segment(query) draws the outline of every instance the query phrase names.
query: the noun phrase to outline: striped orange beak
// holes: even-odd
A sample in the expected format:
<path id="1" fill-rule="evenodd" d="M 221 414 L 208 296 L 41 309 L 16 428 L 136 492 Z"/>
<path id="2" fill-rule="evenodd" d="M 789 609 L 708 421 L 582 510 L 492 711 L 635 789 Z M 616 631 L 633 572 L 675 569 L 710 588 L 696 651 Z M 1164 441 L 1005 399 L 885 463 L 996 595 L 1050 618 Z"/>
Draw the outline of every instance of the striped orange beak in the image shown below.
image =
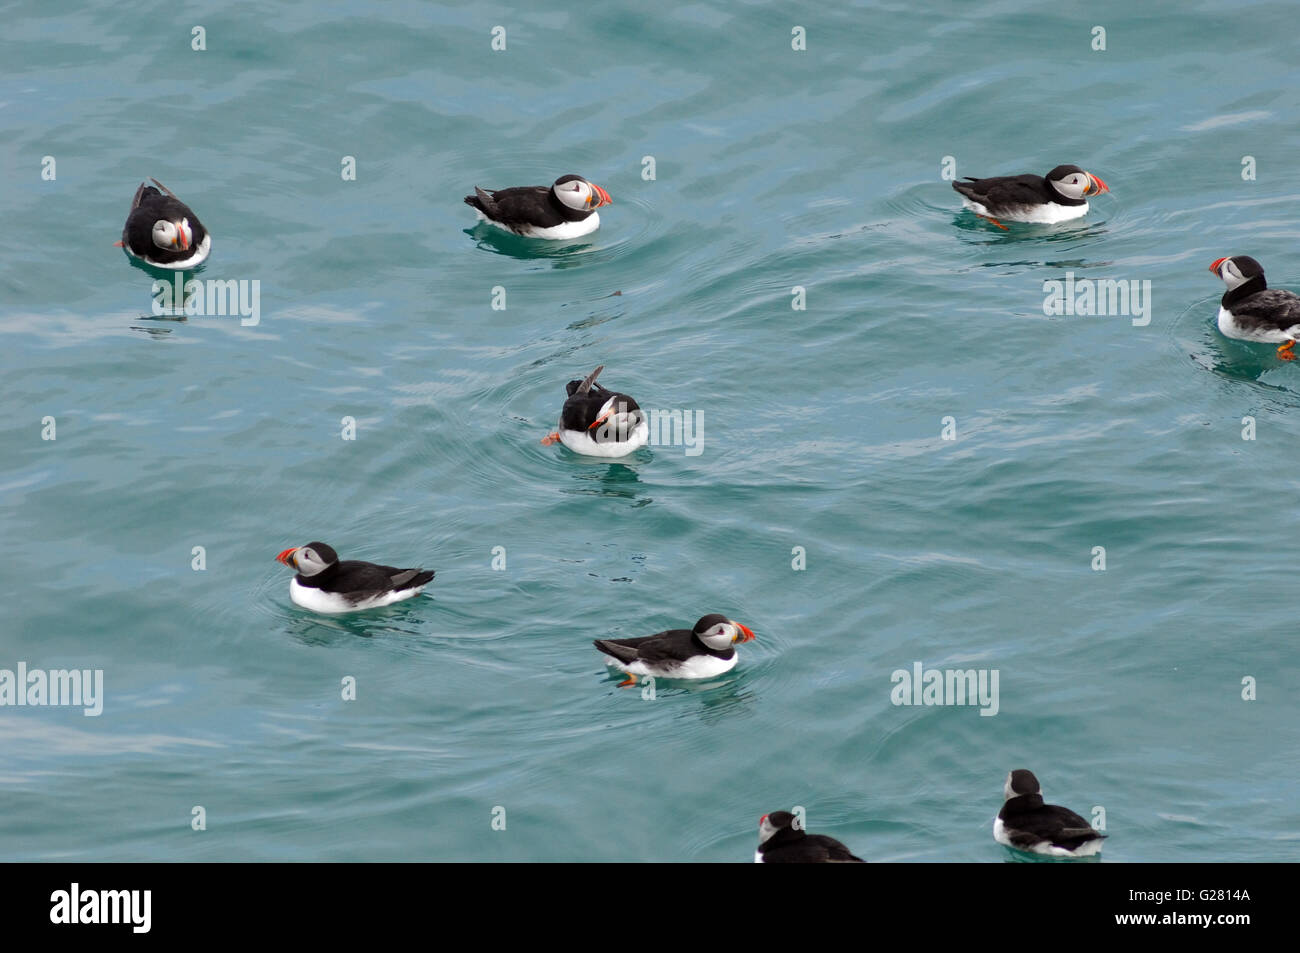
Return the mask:
<path id="1" fill-rule="evenodd" d="M 1226 257 L 1221 257 L 1213 262 L 1209 267 L 1209 271 L 1217 275 L 1218 275 L 1220 266 L 1229 258 Z"/>
<path id="2" fill-rule="evenodd" d="M 588 204 L 593 208 L 598 208 L 603 206 L 612 204 L 612 199 L 607 191 L 594 183 L 589 183 L 592 191 L 592 195 Z M 593 200 L 598 198 L 600 200 L 593 203 Z"/>
<path id="3" fill-rule="evenodd" d="M 744 637 L 736 640 L 738 642 L 742 643 L 754 640 L 756 637 L 753 631 L 743 624 L 730 620 L 730 622 L 744 633 Z"/>
<path id="4" fill-rule="evenodd" d="M 1092 185 L 1091 194 L 1099 194 L 1109 192 L 1109 188 L 1103 180 L 1096 176 L 1088 172 L 1088 177 Z"/>
<path id="5" fill-rule="evenodd" d="M 298 547 L 291 547 L 281 552 L 275 557 L 277 561 L 292 568 L 297 568 L 294 559 L 294 555 Z"/>

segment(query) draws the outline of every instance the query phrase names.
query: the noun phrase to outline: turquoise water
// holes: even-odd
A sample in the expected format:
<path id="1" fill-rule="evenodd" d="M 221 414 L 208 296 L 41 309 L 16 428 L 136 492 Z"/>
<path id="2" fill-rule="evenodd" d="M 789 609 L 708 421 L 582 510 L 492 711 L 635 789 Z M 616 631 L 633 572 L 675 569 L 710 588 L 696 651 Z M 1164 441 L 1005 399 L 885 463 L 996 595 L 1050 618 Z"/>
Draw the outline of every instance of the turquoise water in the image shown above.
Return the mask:
<path id="1" fill-rule="evenodd" d="M 1217 334 L 1215 257 L 1253 254 L 1276 285 L 1300 288 L 1297 63 L 1292 5 L 1052 4 L 729 5 L 371 4 L 251 3 L 195 14 L 170 4 L 7 4 L 0 57 L 0 345 L 4 620 L 0 667 L 103 669 L 103 715 L 53 707 L 0 709 L 0 857 L 12 860 L 750 860 L 759 814 L 792 806 L 871 861 L 1005 861 L 990 832 L 1008 769 L 1032 767 L 1050 800 L 1106 816 L 1110 862 L 1296 859 L 1299 736 L 1295 651 L 1300 368 Z M 202 278 L 260 281 L 260 323 L 216 316 L 160 321 L 151 312 L 151 276 L 113 247 L 136 185 L 154 175 L 191 204 L 215 238 Z M 538 443 L 556 420 L 566 381 L 604 363 L 603 380 L 654 408 L 702 412 L 703 452 L 657 445 L 615 465 Z M 611 680 L 589 640 L 649 634 L 714 610 L 756 631 L 734 672 L 709 686 L 660 684 L 652 700 Z M 437 569 L 426 596 L 385 610 L 334 620 L 294 608 L 276 552 L 318 538 L 352 557 Z M 1081 223 L 1000 230 L 963 212 L 941 173 L 946 155 L 964 176 L 1082 165 L 1111 185 Z M 532 184 L 583 173 L 614 195 L 590 241 L 556 248 L 484 233 L 460 199 L 475 186 Z M 998 670 L 999 710 L 892 705 L 891 673 L 914 666 Z M 1043 280 L 1150 281 L 1150 324 L 1119 316 L 1046 316 Z M 807 28 L 807 50 L 791 50 L 792 26 Z M 493 26 L 506 26 L 506 51 L 491 51 Z"/>

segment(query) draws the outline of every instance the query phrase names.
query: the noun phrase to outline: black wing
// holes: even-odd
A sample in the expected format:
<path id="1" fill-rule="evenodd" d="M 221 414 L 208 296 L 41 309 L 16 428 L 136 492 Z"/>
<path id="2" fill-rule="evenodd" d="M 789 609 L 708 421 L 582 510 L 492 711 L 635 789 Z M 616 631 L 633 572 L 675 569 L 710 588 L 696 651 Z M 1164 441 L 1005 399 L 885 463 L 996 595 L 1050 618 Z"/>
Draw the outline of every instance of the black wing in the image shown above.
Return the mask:
<path id="1" fill-rule="evenodd" d="M 764 863 L 866 863 L 862 859 L 856 856 L 842 843 L 835 839 L 825 835 L 807 835 L 789 844 L 763 852 Z"/>
<path id="2" fill-rule="evenodd" d="M 1051 197 L 1045 190 L 1043 177 L 1028 174 L 1024 175 L 978 179 L 968 177 L 965 182 L 952 182 L 953 188 L 961 194 L 989 208 L 996 207 L 1014 207 L 1039 204 L 1049 201 Z"/>
<path id="3" fill-rule="evenodd" d="M 568 221 L 555 207 L 549 186 L 517 187 L 490 192 L 490 201 L 484 203 L 483 190 L 476 190 L 475 202 L 466 196 L 466 202 L 478 208 L 495 221 L 511 227 L 531 226 L 541 228 L 553 227 Z"/>
<path id="4" fill-rule="evenodd" d="M 809 842 L 813 842 L 825 853 L 823 862 L 834 863 L 865 863 L 862 859 L 853 855 L 846 845 L 833 838 L 823 835 L 809 835 L 805 840 Z"/>
<path id="5" fill-rule="evenodd" d="M 566 400 L 561 413 L 561 425 L 563 429 L 586 431 L 597 419 L 601 408 L 613 394 L 598 385 L 594 386 L 584 394 L 573 394 Z M 571 386 L 578 382 L 570 382 Z"/>
<path id="6" fill-rule="evenodd" d="M 1232 305 L 1229 309 L 1240 325 L 1249 328 L 1275 328 L 1281 330 L 1286 330 L 1300 323 L 1300 297 L 1291 292 L 1280 289 L 1267 289 L 1247 297 L 1242 301 Z"/>
<path id="7" fill-rule="evenodd" d="M 435 575 L 435 571 L 426 571 L 421 568 L 409 568 L 405 569 L 359 561 L 346 560 L 339 563 L 332 583 L 341 591 L 366 592 L 399 591 L 427 584 Z"/>
<path id="8" fill-rule="evenodd" d="M 649 636 L 627 639 L 613 639 L 595 640 L 593 644 L 601 651 L 623 662 L 638 660 L 650 663 L 684 660 L 692 656 L 693 633 L 689 630 L 669 630 Z"/>
<path id="9" fill-rule="evenodd" d="M 1046 841 L 1057 847 L 1073 850 L 1084 843 L 1106 837 L 1090 827 L 1086 819 L 1069 809 L 1054 805 L 1045 805 L 1040 809 L 1003 820 L 1008 836 L 1014 846 L 1028 849 L 1041 842 Z"/>

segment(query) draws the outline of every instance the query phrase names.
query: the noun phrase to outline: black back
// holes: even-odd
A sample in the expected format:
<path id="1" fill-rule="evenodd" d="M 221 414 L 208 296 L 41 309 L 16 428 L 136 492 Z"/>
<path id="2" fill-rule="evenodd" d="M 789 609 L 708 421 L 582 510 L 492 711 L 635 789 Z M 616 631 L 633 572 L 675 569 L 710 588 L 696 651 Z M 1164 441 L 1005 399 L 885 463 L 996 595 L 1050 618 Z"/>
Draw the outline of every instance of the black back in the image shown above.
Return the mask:
<path id="1" fill-rule="evenodd" d="M 1023 795 L 1006 800 L 999 814 L 1008 837 L 1015 846 L 1030 849 L 1036 844 L 1046 841 L 1057 847 L 1074 850 L 1085 843 L 1106 837 L 1091 827 L 1086 819 L 1064 807 L 1044 804 L 1042 796 L 1036 793 Z"/>
<path id="2" fill-rule="evenodd" d="M 724 650 L 714 650 L 701 641 L 690 629 L 669 630 L 644 637 L 625 639 L 597 639 L 593 643 L 597 649 L 621 662 L 643 661 L 649 663 L 679 662 L 702 655 L 710 655 L 724 660 L 733 658 L 736 652 L 733 645 Z"/>
<path id="3" fill-rule="evenodd" d="M 781 828 L 758 847 L 764 863 L 866 863 L 854 854 L 841 842 L 826 835 L 811 835 L 793 826 L 793 816 L 787 812 L 776 812 L 768 816 L 769 821 Z"/>

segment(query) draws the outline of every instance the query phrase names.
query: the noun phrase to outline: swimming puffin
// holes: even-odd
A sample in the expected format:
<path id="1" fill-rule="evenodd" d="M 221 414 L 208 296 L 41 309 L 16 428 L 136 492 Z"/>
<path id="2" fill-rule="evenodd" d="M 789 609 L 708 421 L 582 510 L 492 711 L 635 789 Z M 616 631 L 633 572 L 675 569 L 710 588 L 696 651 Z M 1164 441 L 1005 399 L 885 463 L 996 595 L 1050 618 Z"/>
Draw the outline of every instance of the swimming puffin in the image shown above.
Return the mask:
<path id="1" fill-rule="evenodd" d="M 464 197 L 464 202 L 476 210 L 480 219 L 521 236 L 546 239 L 573 239 L 594 232 L 601 223 L 596 209 L 611 204 L 613 200 L 604 189 L 578 175 L 563 175 L 550 186 L 516 187 L 493 191 L 475 187 L 475 194 Z"/>
<path id="2" fill-rule="evenodd" d="M 594 382 L 605 367 L 601 364 L 583 381 L 571 380 L 566 386 L 568 396 L 563 406 L 558 430 L 544 437 L 541 443 L 548 445 L 558 442 L 580 454 L 610 458 L 625 456 L 648 443 L 649 429 L 645 414 L 633 398 L 623 393 L 610 391 Z"/>
<path id="3" fill-rule="evenodd" d="M 840 841 L 825 835 L 810 835 L 794 825 L 795 815 L 789 812 L 780 811 L 763 815 L 759 824 L 759 845 L 754 857 L 755 863 L 866 863 L 856 856 Z"/>
<path id="4" fill-rule="evenodd" d="M 117 247 L 123 247 L 134 257 L 156 267 L 177 270 L 197 267 L 208 257 L 211 246 L 211 237 L 194 212 L 156 179 L 150 179 L 158 188 L 142 183 L 137 189 Z"/>
<path id="5" fill-rule="evenodd" d="M 715 613 L 702 616 L 692 630 L 681 629 L 664 631 L 650 636 L 625 639 L 596 639 L 593 643 L 598 650 L 607 656 L 605 663 L 624 672 L 627 677 L 618 687 L 636 685 L 638 676 L 650 676 L 673 679 L 693 679 L 710 678 L 724 673 L 735 667 L 738 657 L 734 645 L 752 640 L 756 637 L 749 627 Z"/>
<path id="6" fill-rule="evenodd" d="M 290 581 L 290 597 L 295 604 L 318 613 L 335 614 L 385 606 L 420 594 L 436 573 L 418 568 L 404 569 L 352 560 L 340 561 L 335 550 L 326 543 L 312 542 L 303 546 L 287 548 L 276 556 L 277 561 L 297 570 L 298 574 Z"/>
<path id="7" fill-rule="evenodd" d="M 1018 769 L 1009 773 L 1004 786 L 1004 803 L 994 823 L 994 838 L 999 844 L 1026 852 L 1061 857 L 1087 857 L 1101 852 L 1104 835 L 1093 829 L 1086 819 L 1064 807 L 1044 804 L 1038 780 L 1030 770 Z"/>
<path id="8" fill-rule="evenodd" d="M 979 179 L 967 177 L 965 181 L 953 181 L 952 186 L 963 198 L 963 205 L 1005 229 L 999 219 L 1019 222 L 1052 224 L 1082 217 L 1090 210 L 1085 196 L 1108 192 L 1109 188 L 1100 178 L 1074 165 L 1059 165 L 1044 176 L 1029 174 Z"/>
<path id="9" fill-rule="evenodd" d="M 1294 346 L 1300 333 L 1300 297 L 1290 291 L 1268 288 L 1262 267 L 1256 260 L 1248 256 L 1218 258 L 1208 268 L 1228 285 L 1217 316 L 1218 329 L 1227 337 L 1249 341 L 1279 343 L 1276 356 L 1285 361 L 1295 360 Z"/>

